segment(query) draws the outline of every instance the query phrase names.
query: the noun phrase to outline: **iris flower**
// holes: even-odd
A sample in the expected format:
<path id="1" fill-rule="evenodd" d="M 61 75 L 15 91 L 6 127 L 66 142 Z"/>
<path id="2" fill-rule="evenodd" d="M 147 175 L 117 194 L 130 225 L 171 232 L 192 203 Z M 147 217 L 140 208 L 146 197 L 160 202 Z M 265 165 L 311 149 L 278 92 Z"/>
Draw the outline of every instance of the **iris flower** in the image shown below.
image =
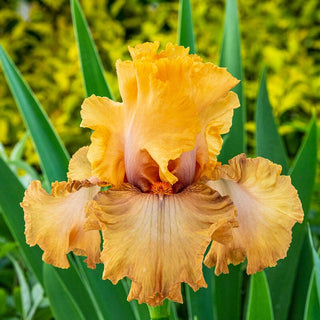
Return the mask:
<path id="1" fill-rule="evenodd" d="M 228 264 L 238 264 L 247 258 L 247 273 L 251 274 L 276 265 L 277 261 L 285 257 L 291 241 L 291 230 L 294 224 L 303 220 L 303 213 L 300 201 L 289 177 L 280 175 L 282 167 L 264 158 L 248 159 L 243 153 L 230 160 L 228 165 L 221 165 L 217 160 L 223 141 L 220 135 L 228 133 L 232 123 L 233 110 L 239 107 L 238 96 L 230 90 L 240 82 L 224 69 L 202 61 L 198 55 L 190 55 L 185 47 L 169 44 L 158 54 L 159 42 L 141 44 L 129 49 L 133 61 L 117 61 L 116 65 L 122 102 L 115 102 L 105 97 L 92 96 L 84 100 L 81 112 L 82 120 L 81 127 L 92 128 L 91 145 L 78 150 L 69 163 L 68 182 L 56 182 L 52 184 L 51 194 L 44 192 L 39 181 L 33 181 L 27 189 L 22 205 L 25 213 L 25 233 L 27 243 L 32 246 L 37 244 L 42 248 L 44 261 L 57 267 L 69 268 L 67 253 L 71 251 L 75 254 L 86 256 L 87 267 L 94 268 L 97 263 L 104 263 L 103 279 L 108 279 L 115 283 L 126 276 L 133 281 L 127 300 L 137 299 L 152 306 L 160 305 L 167 298 L 182 303 L 181 283 L 186 282 L 195 290 L 206 285 L 202 272 L 202 261 L 209 267 L 215 266 L 215 274 L 228 273 Z M 101 231 L 103 238 L 103 248 L 100 253 Z M 111 186 L 103 192 L 101 186 Z"/>

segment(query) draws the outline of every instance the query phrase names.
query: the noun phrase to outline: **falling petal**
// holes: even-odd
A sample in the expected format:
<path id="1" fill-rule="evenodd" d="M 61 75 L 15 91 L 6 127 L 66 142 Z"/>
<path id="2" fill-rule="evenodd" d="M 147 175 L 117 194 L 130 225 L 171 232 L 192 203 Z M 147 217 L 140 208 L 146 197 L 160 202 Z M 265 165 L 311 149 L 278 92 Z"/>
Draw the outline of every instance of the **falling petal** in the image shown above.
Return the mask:
<path id="1" fill-rule="evenodd" d="M 290 176 L 280 176 L 281 167 L 264 158 L 248 159 L 244 154 L 240 154 L 229 161 L 229 165 L 225 165 L 218 169 L 219 180 L 207 182 L 212 189 L 217 190 L 222 196 L 229 195 L 232 199 L 238 211 L 239 228 L 233 229 L 233 240 L 228 246 L 213 241 L 210 250 L 205 259 L 205 264 L 210 267 L 216 265 L 215 274 L 228 273 L 228 263 L 238 264 L 247 257 L 247 273 L 252 274 L 262 270 L 267 267 L 275 266 L 278 260 L 285 257 L 291 241 L 291 230 L 295 222 L 303 222 L 303 210 L 296 189 L 292 186 Z"/>

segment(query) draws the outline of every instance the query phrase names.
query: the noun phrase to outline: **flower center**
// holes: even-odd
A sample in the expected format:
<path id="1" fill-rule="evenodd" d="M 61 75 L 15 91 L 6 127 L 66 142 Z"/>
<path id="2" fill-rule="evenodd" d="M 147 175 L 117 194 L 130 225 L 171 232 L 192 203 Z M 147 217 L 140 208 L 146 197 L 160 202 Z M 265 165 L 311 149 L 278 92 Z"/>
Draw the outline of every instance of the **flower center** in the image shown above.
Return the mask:
<path id="1" fill-rule="evenodd" d="M 166 182 L 156 182 L 152 184 L 151 188 L 150 193 L 154 194 L 167 195 L 172 195 L 173 193 L 172 185 L 170 183 Z"/>

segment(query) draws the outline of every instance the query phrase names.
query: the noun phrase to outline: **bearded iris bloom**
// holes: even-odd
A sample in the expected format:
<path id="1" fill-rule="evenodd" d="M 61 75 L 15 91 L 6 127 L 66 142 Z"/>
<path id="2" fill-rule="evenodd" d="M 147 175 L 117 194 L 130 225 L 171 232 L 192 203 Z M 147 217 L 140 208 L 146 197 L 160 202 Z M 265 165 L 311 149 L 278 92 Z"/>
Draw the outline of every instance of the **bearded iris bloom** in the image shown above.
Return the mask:
<path id="1" fill-rule="evenodd" d="M 297 193 L 288 176 L 281 176 L 281 167 L 264 158 L 248 159 L 243 153 L 230 160 L 228 165 L 222 165 L 216 160 L 223 143 L 221 136 L 229 131 L 232 123 L 233 110 L 239 106 L 238 96 L 230 90 L 239 82 L 224 69 L 203 61 L 196 55 L 189 55 L 188 49 L 170 44 L 158 54 L 159 43 L 155 42 L 138 45 L 129 49 L 133 61 L 117 61 L 117 69 L 120 91 L 123 102 L 119 103 L 103 97 L 92 96 L 84 100 L 81 111 L 82 121 L 81 126 L 93 129 L 91 145 L 78 150 L 69 163 L 68 182 L 53 182 L 51 194 L 44 192 L 39 181 L 33 181 L 27 190 L 22 204 L 25 214 L 25 231 L 27 243 L 32 246 L 37 244 L 42 248 L 44 261 L 60 268 L 69 268 L 67 253 L 72 251 L 77 255 L 86 256 L 87 267 L 94 268 L 97 263 L 104 263 L 103 279 L 108 279 L 115 283 L 124 277 L 130 278 L 132 282 L 128 300 L 136 299 L 151 306 L 159 305 L 166 299 L 182 302 L 181 283 L 186 282 L 195 290 L 206 285 L 202 272 L 202 261 L 209 267 L 215 266 L 215 274 L 228 273 L 228 264 L 237 264 L 247 259 L 247 273 L 252 274 L 270 266 L 275 266 L 278 260 L 285 257 L 291 241 L 291 230 L 294 224 L 303 220 L 303 212 Z M 103 237 L 103 249 L 100 253 L 100 231 Z M 106 184 L 111 186 L 107 191 L 100 191 Z"/>

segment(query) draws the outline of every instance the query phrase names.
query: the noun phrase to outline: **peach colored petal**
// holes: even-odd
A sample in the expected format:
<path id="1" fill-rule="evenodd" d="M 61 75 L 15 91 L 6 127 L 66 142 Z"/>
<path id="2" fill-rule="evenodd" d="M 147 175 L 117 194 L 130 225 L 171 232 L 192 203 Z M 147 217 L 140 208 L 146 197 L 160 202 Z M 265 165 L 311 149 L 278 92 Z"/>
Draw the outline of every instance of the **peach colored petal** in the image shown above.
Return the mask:
<path id="1" fill-rule="evenodd" d="M 303 222 L 303 210 L 296 189 L 292 186 L 290 176 L 280 176 L 281 167 L 264 158 L 248 159 L 244 154 L 240 154 L 229 161 L 229 165 L 225 165 L 217 170 L 221 178 L 215 181 L 209 181 L 207 184 L 222 195 L 230 195 L 238 211 L 239 228 L 233 230 L 233 241 L 226 246 L 214 241 L 204 262 L 209 266 L 216 265 L 215 274 L 228 273 L 228 263 L 238 264 L 248 257 L 247 273 L 252 274 L 262 270 L 267 267 L 275 266 L 278 260 L 285 257 L 291 241 L 291 230 L 295 222 Z"/>
<path id="2" fill-rule="evenodd" d="M 115 283 L 126 276 L 133 280 L 128 300 L 137 299 L 141 303 L 146 303 L 152 306 L 159 305 L 167 298 L 174 301 L 183 302 L 179 283 L 186 282 L 195 290 L 206 285 L 202 273 L 202 263 L 204 252 L 212 237 L 224 243 L 231 240 L 231 229 L 237 225 L 234 206 L 228 197 L 222 197 L 216 192 L 204 185 L 193 185 L 178 194 L 170 195 L 146 194 L 126 183 L 118 190 L 111 190 L 101 193 L 87 205 L 88 216 L 94 215 L 99 221 L 103 231 L 104 245 L 101 260 L 105 264 L 103 278 L 108 279 Z"/>
<path id="3" fill-rule="evenodd" d="M 239 107 L 240 105 L 238 97 L 234 92 L 228 92 L 214 103 L 211 108 L 206 108 L 200 113 L 200 117 L 202 125 L 202 129 L 201 133 L 198 137 L 196 149 L 198 169 L 196 173 L 196 179 L 198 179 L 202 176 L 206 176 L 212 179 L 212 172 L 217 162 L 217 156 L 220 152 L 223 142 L 221 135 L 228 132 L 232 124 L 233 110 Z"/>
<path id="4" fill-rule="evenodd" d="M 87 158 L 87 154 L 89 147 L 86 146 L 79 149 L 72 157 L 69 163 L 69 170 L 68 175 L 67 173 L 69 179 L 81 181 L 82 180 L 88 179 L 92 177 L 91 164 Z"/>
<path id="5" fill-rule="evenodd" d="M 92 143 L 89 148 L 87 156 L 92 165 L 92 171 L 93 175 L 97 176 L 100 180 L 105 181 L 114 185 L 120 185 L 124 180 L 125 173 L 124 162 L 124 130 L 125 124 L 124 109 L 121 103 L 117 103 L 107 98 L 98 97 L 93 95 L 83 101 L 81 113 L 82 119 L 81 127 L 88 127 L 96 131 L 91 136 Z"/>
<path id="6" fill-rule="evenodd" d="M 88 154 L 88 158 L 92 165 L 94 175 L 117 186 L 126 180 L 144 190 L 157 179 L 174 184 L 180 179 L 183 186 L 192 182 L 204 175 L 209 174 L 216 163 L 216 156 L 220 151 L 222 143 L 221 135 L 229 130 L 232 122 L 233 109 L 239 106 L 238 96 L 228 91 L 237 84 L 238 80 L 231 76 L 224 68 L 220 68 L 210 63 L 203 63 L 198 56 L 188 54 L 189 50 L 180 46 L 168 44 L 165 50 L 158 53 L 159 43 L 145 43 L 129 49 L 133 61 L 117 61 L 117 71 L 119 79 L 119 87 L 123 101 L 120 105 L 105 98 L 91 97 L 85 100 L 82 108 L 83 126 L 93 129 L 92 142 Z M 185 163 L 189 168 L 181 168 Z M 187 177 L 181 176 L 186 173 Z"/>
<path id="7" fill-rule="evenodd" d="M 27 243 L 31 246 L 38 244 L 44 252 L 42 257 L 45 262 L 61 268 L 69 268 L 69 263 L 66 254 L 71 251 L 78 255 L 83 255 L 87 256 L 87 265 L 91 268 L 95 268 L 95 264 L 100 262 L 100 236 L 99 231 L 84 231 L 85 214 L 84 208 L 87 201 L 92 199 L 100 189 L 98 186 L 82 187 L 80 182 L 56 182 L 52 184 L 52 191 L 50 195 L 45 192 L 41 187 L 40 181 L 32 181 L 25 194 L 22 204 L 25 214 L 25 233 Z"/>

